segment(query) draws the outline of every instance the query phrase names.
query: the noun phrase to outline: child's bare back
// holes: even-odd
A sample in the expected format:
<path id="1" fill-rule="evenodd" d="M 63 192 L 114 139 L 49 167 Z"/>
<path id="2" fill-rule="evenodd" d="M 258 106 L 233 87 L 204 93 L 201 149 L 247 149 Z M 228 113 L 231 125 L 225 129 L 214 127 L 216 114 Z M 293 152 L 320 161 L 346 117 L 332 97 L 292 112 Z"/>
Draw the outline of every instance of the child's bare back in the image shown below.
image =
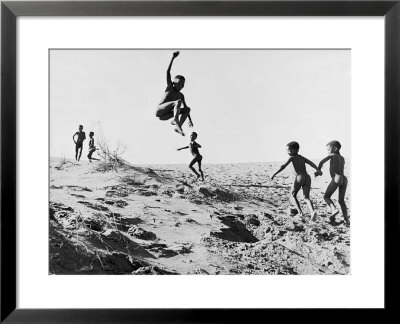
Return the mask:
<path id="1" fill-rule="evenodd" d="M 286 145 L 287 151 L 290 157 L 285 164 L 281 166 L 279 170 L 275 172 L 271 179 L 275 179 L 273 178 L 284 169 L 292 162 L 294 169 L 295 173 L 295 177 L 294 182 L 292 188 L 292 196 L 295 204 L 300 215 L 303 215 L 302 210 L 298 201 L 297 196 L 298 191 L 302 188 L 304 195 L 304 197 L 309 207 L 312 214 L 312 219 L 314 222 L 317 218 L 317 215 L 315 211 L 312 203 L 309 197 L 311 186 L 311 179 L 310 175 L 306 172 L 306 164 L 308 164 L 319 172 L 315 164 L 304 157 L 298 154 L 299 148 L 299 144 L 296 142 L 291 142 Z"/>
<path id="2" fill-rule="evenodd" d="M 340 186 L 341 184 L 342 186 L 345 177 L 344 174 L 344 169 L 345 161 L 343 157 L 343 156 L 335 153 L 331 154 L 330 164 L 330 168 L 329 169 L 331 177 L 334 182 Z"/>
<path id="3" fill-rule="evenodd" d="M 339 190 L 338 199 L 340 205 L 343 213 L 344 221 L 349 225 L 350 223 L 347 211 L 347 207 L 345 201 L 345 195 L 348 183 L 348 179 L 344 174 L 344 169 L 345 161 L 340 152 L 341 146 L 340 142 L 335 140 L 330 142 L 326 145 L 329 155 L 325 158 L 321 160 L 318 166 L 318 168 L 320 171 L 324 163 L 330 160 L 330 167 L 329 171 L 332 179 L 327 188 L 324 195 L 324 199 L 327 203 L 332 213 L 330 219 L 333 223 L 335 217 L 339 212 L 331 198 L 331 197 L 337 188 Z"/>
<path id="4" fill-rule="evenodd" d="M 300 155 L 295 155 L 290 158 L 294 168 L 295 174 L 295 178 L 294 183 L 295 181 L 295 187 L 299 186 L 302 187 L 307 186 L 311 184 L 311 179 L 306 170 L 306 163 L 307 159 Z"/>

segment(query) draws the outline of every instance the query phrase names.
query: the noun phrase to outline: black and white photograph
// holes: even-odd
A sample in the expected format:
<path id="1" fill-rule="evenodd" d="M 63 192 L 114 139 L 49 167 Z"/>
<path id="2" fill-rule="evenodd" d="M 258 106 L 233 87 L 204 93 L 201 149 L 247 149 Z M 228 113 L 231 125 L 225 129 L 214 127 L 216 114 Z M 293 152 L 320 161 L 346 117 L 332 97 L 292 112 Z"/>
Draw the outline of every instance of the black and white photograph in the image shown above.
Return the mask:
<path id="1" fill-rule="evenodd" d="M 351 53 L 351 49 L 179 49 L 64 49 L 52 48 L 49 54 L 49 275 L 351 275 L 351 270 Z"/>

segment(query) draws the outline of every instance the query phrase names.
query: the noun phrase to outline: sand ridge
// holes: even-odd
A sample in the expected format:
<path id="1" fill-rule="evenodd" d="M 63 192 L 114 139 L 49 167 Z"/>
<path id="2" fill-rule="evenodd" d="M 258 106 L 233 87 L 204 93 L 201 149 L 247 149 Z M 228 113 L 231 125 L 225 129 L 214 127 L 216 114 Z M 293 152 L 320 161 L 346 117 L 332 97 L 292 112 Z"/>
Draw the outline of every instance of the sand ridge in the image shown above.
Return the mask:
<path id="1" fill-rule="evenodd" d="M 320 217 L 317 223 L 310 222 L 310 216 L 300 191 L 299 196 L 306 217 L 293 217 L 288 214 L 290 188 L 293 177 L 289 170 L 285 170 L 271 182 L 270 177 L 279 167 L 281 163 L 244 163 L 238 164 L 204 165 L 205 182 L 194 181 L 195 177 L 185 165 L 159 165 L 145 166 L 127 165 L 112 169 L 104 169 L 100 163 L 78 162 L 54 158 L 50 162 L 50 218 L 49 235 L 50 255 L 49 274 L 264 274 L 350 274 L 350 228 L 343 223 L 340 214 L 335 223 L 330 223 L 328 210 L 322 195 L 330 178 L 325 172 L 323 177 L 313 178 L 311 198 Z M 348 191 L 346 195 L 346 202 L 350 208 Z"/>

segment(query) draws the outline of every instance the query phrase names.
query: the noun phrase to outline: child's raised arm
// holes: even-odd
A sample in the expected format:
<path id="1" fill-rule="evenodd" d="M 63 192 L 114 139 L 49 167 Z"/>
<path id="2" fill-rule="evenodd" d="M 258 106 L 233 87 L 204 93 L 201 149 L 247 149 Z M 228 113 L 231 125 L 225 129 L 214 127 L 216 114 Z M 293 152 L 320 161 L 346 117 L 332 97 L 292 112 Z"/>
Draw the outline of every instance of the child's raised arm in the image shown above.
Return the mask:
<path id="1" fill-rule="evenodd" d="M 290 157 L 286 163 L 282 165 L 278 171 L 274 173 L 275 174 L 271 177 L 272 181 L 276 175 L 286 168 L 289 163 L 292 162 L 292 157 Z"/>
<path id="2" fill-rule="evenodd" d="M 177 151 L 179 151 L 183 149 L 187 149 L 190 147 L 188 146 L 184 146 L 186 147 L 178 148 Z"/>
<path id="3" fill-rule="evenodd" d="M 167 72 L 167 83 L 168 85 L 172 85 L 172 81 L 170 72 L 171 70 L 172 65 L 175 58 L 179 55 L 179 51 L 173 53 L 173 56 L 168 67 Z"/>

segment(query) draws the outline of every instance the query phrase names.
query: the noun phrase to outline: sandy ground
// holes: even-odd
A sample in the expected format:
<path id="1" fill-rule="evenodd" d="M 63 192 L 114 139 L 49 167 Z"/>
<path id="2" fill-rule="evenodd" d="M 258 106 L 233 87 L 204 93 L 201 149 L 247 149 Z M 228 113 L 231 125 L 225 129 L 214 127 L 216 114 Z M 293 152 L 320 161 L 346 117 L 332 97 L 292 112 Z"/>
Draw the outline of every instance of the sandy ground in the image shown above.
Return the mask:
<path id="1" fill-rule="evenodd" d="M 196 182 L 186 165 L 125 166 L 112 169 L 100 162 L 91 164 L 86 160 L 78 162 L 52 157 L 50 165 L 50 216 L 49 220 L 50 274 L 267 274 L 350 274 L 350 228 L 343 223 L 341 213 L 334 223 L 330 222 L 328 210 L 323 198 L 323 193 L 330 179 L 326 165 L 322 177 L 314 178 L 312 168 L 308 170 L 313 179 L 311 197 L 319 216 L 318 222 L 311 222 L 301 191 L 299 195 L 305 217 L 292 216 L 288 213 L 290 188 L 293 178 L 290 166 L 271 181 L 270 177 L 282 163 L 256 163 L 213 165 L 204 165 L 205 182 Z M 350 216 L 350 189 L 345 196 Z"/>

